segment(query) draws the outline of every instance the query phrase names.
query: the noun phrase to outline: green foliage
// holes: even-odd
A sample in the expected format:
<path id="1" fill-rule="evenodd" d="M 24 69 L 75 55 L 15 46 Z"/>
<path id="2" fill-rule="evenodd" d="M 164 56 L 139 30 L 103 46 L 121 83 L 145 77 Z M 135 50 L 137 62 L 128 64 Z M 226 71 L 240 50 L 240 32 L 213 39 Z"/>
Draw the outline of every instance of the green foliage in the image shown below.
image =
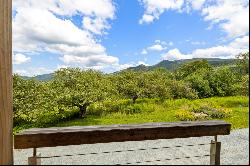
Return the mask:
<path id="1" fill-rule="evenodd" d="M 195 90 L 190 86 L 191 85 L 183 81 L 171 80 L 170 82 L 170 86 L 171 96 L 175 99 L 187 98 L 188 99 L 196 99 L 198 98 L 198 94 L 196 90 Z"/>
<path id="2" fill-rule="evenodd" d="M 175 113 L 176 118 L 177 118 L 182 121 L 191 121 L 195 120 L 195 116 L 189 111 L 185 110 L 181 110 Z"/>
<path id="3" fill-rule="evenodd" d="M 217 105 L 213 106 L 205 104 L 202 105 L 190 107 L 186 110 L 183 110 L 177 111 L 175 115 L 176 117 L 177 118 L 182 121 L 204 120 L 221 119 L 230 117 L 232 110 L 218 106 Z"/>
<path id="4" fill-rule="evenodd" d="M 244 52 L 246 53 L 242 53 L 236 56 L 236 57 L 238 60 L 236 62 L 237 68 L 239 73 L 243 75 L 248 74 L 249 74 L 249 52 Z"/>
<path id="5" fill-rule="evenodd" d="M 205 98 L 217 96 L 229 96 L 236 95 L 249 96 L 249 75 L 242 73 L 233 71 L 231 67 L 226 66 L 213 68 L 209 65 L 207 61 L 193 61 L 183 65 L 172 73 L 162 68 L 146 71 L 134 72 L 136 71 L 127 71 L 111 74 L 106 74 L 92 70 L 84 70 L 77 68 L 73 68 L 61 69 L 55 72 L 52 80 L 46 81 L 38 81 L 34 79 L 26 80 L 17 75 L 13 75 L 13 98 L 14 126 L 20 129 L 24 127 L 41 127 L 50 126 L 61 122 L 79 117 L 79 113 L 86 111 L 87 117 L 105 117 L 109 116 L 110 118 L 119 117 L 121 120 L 127 116 L 135 118 L 137 122 L 175 120 L 196 120 L 220 118 L 227 118 L 227 110 L 223 107 L 248 107 L 248 103 L 243 102 L 244 97 L 233 97 L 226 100 L 213 98 L 209 101 L 211 105 L 207 108 L 201 106 L 199 102 L 207 100 Z M 244 62 L 237 64 L 246 70 L 246 62 L 247 56 L 243 55 Z M 138 96 L 134 103 L 132 99 L 133 96 Z M 107 124 L 112 122 L 112 120 L 108 120 Z M 145 118 L 140 120 L 140 115 Z M 199 98 L 204 100 L 195 100 Z M 126 122 L 134 122 L 132 120 Z"/>
<path id="6" fill-rule="evenodd" d="M 59 123 L 57 126 L 68 126 L 77 125 L 81 126 L 90 125 L 97 125 L 120 124 L 124 124 L 156 122 L 173 122 L 182 120 L 185 121 L 197 120 L 216 119 L 220 119 L 216 117 L 221 117 L 221 111 L 223 114 L 223 118 L 220 120 L 224 120 L 232 124 L 232 129 L 241 128 L 245 128 L 249 127 L 249 98 L 241 96 L 235 96 L 233 97 L 215 97 L 211 98 L 190 100 L 186 99 L 169 99 L 162 101 L 158 99 L 142 99 L 137 101 L 136 104 L 138 107 L 142 108 L 140 113 L 128 113 L 115 109 L 114 108 L 115 112 L 106 113 L 98 115 L 99 114 L 92 114 L 92 111 L 95 111 L 95 107 L 90 111 L 86 119 L 77 119 Z M 198 111 L 195 113 L 191 111 L 193 110 L 210 111 L 212 109 L 216 109 L 215 113 L 213 112 L 209 115 L 213 115 L 213 118 L 205 116 L 204 117 L 204 113 L 199 113 Z M 119 100 L 118 103 L 122 103 L 124 106 L 132 104 L 130 100 Z M 219 114 L 214 114 L 219 111 Z M 208 108 L 203 108 L 205 106 Z"/>
<path id="7" fill-rule="evenodd" d="M 209 76 L 209 86 L 211 87 L 213 95 L 216 96 L 229 96 L 233 95 L 233 94 L 235 90 L 233 86 L 233 85 L 236 81 L 236 78 L 234 74 L 230 68 L 228 67 L 219 67 L 221 68 L 214 69 L 214 70 Z"/>
<path id="8" fill-rule="evenodd" d="M 211 64 L 210 66 L 207 60 L 196 60 L 198 61 L 193 61 L 186 63 L 181 66 L 175 71 L 175 75 L 178 80 L 181 80 L 194 73 L 198 71 L 203 69 L 207 71 L 211 70 L 212 68 Z"/>
<path id="9" fill-rule="evenodd" d="M 192 107 L 191 112 L 198 114 L 196 113 L 203 113 L 201 114 L 206 115 L 205 118 L 206 119 L 220 119 L 225 118 L 230 116 L 230 114 L 232 111 L 228 109 L 219 107 L 213 107 L 204 105 L 202 106 L 201 106 L 197 108 L 193 108 Z"/>
<path id="10" fill-rule="evenodd" d="M 232 89 L 234 89 L 234 91 L 233 95 L 236 95 L 249 96 L 249 75 L 244 75 L 246 76 L 242 76 L 239 80 L 239 81 L 234 84 Z"/>

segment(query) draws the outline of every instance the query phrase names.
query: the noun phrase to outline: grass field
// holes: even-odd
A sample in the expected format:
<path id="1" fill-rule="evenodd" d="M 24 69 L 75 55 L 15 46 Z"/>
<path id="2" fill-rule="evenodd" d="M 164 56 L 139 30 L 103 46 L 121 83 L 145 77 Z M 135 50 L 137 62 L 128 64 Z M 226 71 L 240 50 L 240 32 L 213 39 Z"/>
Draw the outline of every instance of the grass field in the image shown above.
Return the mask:
<path id="1" fill-rule="evenodd" d="M 211 108 L 218 108 L 221 110 L 226 110 L 226 116 L 219 118 L 213 117 L 209 119 L 217 119 L 224 120 L 232 124 L 232 129 L 247 128 L 249 127 L 249 97 L 237 96 L 232 97 L 217 97 L 204 99 L 190 100 L 184 99 L 170 100 L 160 101 L 153 99 L 142 99 L 137 101 L 135 105 L 132 105 L 129 101 L 125 101 L 121 104 L 122 106 L 115 107 L 114 105 L 111 106 L 107 104 L 104 106 L 100 107 L 100 103 L 93 108 L 89 110 L 87 116 L 83 119 L 77 119 L 61 122 L 55 126 L 63 127 L 70 126 L 102 125 L 117 124 L 131 124 L 153 122 L 172 122 L 181 121 L 182 119 L 175 115 L 179 114 L 188 120 L 198 120 L 196 119 L 192 119 L 193 117 L 190 118 L 190 111 L 191 109 L 205 106 Z M 206 120 L 204 119 L 197 119 L 200 120 Z"/>

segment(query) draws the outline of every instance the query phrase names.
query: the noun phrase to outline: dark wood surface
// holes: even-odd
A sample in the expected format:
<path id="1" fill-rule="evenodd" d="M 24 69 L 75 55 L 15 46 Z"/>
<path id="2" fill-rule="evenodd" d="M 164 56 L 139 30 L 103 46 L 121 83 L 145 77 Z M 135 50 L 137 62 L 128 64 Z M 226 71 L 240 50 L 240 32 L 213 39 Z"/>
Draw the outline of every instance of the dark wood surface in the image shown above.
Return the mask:
<path id="1" fill-rule="evenodd" d="M 231 124 L 227 123 L 223 121 L 201 121 L 199 122 L 188 122 L 166 123 L 148 123 L 144 124 L 122 125 L 96 126 L 74 127 L 50 128 L 38 129 L 30 129 L 26 130 L 21 133 L 17 134 L 14 138 L 14 145 L 15 149 L 37 148 L 42 147 L 52 147 L 59 146 L 76 145 L 85 144 L 106 143 L 113 142 L 136 141 L 148 140 L 165 139 L 180 138 L 197 137 L 206 136 L 225 135 L 229 135 L 230 133 Z"/>
<path id="2" fill-rule="evenodd" d="M 13 115 L 12 96 L 12 89 L 13 91 L 12 84 L 12 0 L 0 0 L 0 165 L 13 165 L 13 145 L 12 126 L 13 122 L 12 119 Z"/>

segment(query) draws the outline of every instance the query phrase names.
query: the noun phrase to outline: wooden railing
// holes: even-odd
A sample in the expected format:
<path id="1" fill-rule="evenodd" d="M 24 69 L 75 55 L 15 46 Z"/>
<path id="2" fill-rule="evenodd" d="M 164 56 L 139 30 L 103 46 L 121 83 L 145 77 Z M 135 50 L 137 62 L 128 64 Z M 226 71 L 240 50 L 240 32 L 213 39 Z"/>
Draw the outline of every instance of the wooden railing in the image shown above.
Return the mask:
<path id="1" fill-rule="evenodd" d="M 192 137 L 213 136 L 215 137 L 215 140 L 211 141 L 210 152 L 210 165 L 220 165 L 220 151 L 221 143 L 217 141 L 217 135 L 229 135 L 231 126 L 230 124 L 222 121 L 201 121 L 199 122 L 189 122 L 167 123 L 151 123 L 131 125 L 122 125 L 100 126 L 72 127 L 54 128 L 34 129 L 30 129 L 26 130 L 21 133 L 17 134 L 14 138 L 14 149 L 22 149 L 33 148 L 33 157 L 29 157 L 29 164 L 40 164 L 41 159 L 36 153 L 36 148 L 49 147 L 64 146 L 73 145 L 90 144 L 103 143 L 118 142 L 133 141 L 152 140 L 163 139 L 186 138 Z"/>

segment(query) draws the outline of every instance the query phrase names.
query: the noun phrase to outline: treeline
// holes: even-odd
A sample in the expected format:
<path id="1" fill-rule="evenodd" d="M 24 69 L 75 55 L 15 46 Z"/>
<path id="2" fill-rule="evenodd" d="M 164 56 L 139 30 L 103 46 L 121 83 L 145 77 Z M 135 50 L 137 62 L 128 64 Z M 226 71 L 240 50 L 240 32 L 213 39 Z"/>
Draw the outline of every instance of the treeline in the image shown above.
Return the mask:
<path id="1" fill-rule="evenodd" d="M 142 72 L 124 71 L 119 73 L 107 74 L 98 71 L 90 70 L 85 71 L 78 68 L 69 68 L 56 71 L 52 80 L 44 82 L 35 80 L 26 80 L 17 75 L 13 76 L 14 98 L 14 125 L 19 126 L 23 125 L 42 126 L 50 125 L 59 121 L 81 116 L 82 117 L 86 116 L 86 110 L 92 104 L 104 101 L 117 102 L 122 99 L 131 99 L 131 102 L 135 102 L 139 98 L 159 99 L 159 101 L 167 99 L 176 99 L 185 98 L 189 99 L 206 98 L 216 96 L 231 96 L 240 95 L 249 96 L 249 53 L 239 54 L 237 62 L 234 66 L 213 67 L 205 60 L 194 61 L 184 64 L 173 72 L 160 68 L 150 71 Z"/>

